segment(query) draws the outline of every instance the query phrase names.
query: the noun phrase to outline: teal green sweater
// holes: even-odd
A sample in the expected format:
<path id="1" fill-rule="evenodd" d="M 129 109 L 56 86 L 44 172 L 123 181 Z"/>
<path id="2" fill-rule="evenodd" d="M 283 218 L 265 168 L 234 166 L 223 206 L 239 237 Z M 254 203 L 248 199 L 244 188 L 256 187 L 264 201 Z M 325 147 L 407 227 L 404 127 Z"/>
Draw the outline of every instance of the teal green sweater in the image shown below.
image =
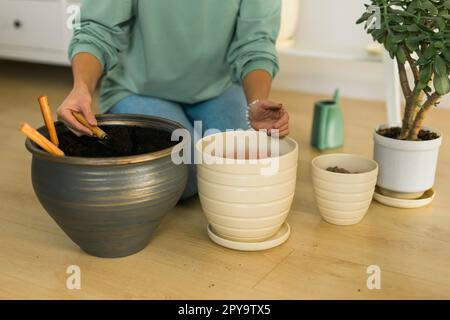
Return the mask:
<path id="1" fill-rule="evenodd" d="M 266 70 L 274 77 L 279 69 L 275 45 L 280 23 L 281 0 L 85 0 L 81 9 L 80 26 L 75 32 L 69 48 L 69 59 L 81 52 L 87 52 L 95 56 L 102 64 L 105 74 L 101 86 L 101 110 L 105 112 L 120 100 L 131 94 L 151 96 L 184 103 L 197 103 L 220 95 L 234 82 L 239 83 L 252 70 Z"/>

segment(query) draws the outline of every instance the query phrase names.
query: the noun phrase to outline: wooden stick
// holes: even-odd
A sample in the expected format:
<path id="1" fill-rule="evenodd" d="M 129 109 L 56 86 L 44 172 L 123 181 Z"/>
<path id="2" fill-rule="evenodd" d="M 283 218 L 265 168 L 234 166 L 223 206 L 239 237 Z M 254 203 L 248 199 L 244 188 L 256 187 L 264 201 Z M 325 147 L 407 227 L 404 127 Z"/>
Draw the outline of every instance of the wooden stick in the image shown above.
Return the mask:
<path id="1" fill-rule="evenodd" d="M 63 151 L 61 150 L 56 146 L 49 140 L 33 128 L 27 123 L 22 123 L 19 128 L 19 130 L 25 134 L 28 138 L 37 144 L 46 151 L 51 154 L 55 156 L 63 156 L 65 155 Z"/>
<path id="2" fill-rule="evenodd" d="M 49 105 L 48 100 L 46 96 L 40 96 L 38 99 L 40 106 L 41 112 L 45 123 L 49 133 L 50 139 L 53 143 L 54 145 L 59 146 L 59 142 L 57 134 L 54 123 L 52 118 L 51 109 Z"/>
<path id="3" fill-rule="evenodd" d="M 72 112 L 73 116 L 84 126 L 90 130 L 91 130 L 94 135 L 100 139 L 105 139 L 107 138 L 107 134 L 101 129 L 97 126 L 91 126 L 82 114 L 78 112 Z"/>

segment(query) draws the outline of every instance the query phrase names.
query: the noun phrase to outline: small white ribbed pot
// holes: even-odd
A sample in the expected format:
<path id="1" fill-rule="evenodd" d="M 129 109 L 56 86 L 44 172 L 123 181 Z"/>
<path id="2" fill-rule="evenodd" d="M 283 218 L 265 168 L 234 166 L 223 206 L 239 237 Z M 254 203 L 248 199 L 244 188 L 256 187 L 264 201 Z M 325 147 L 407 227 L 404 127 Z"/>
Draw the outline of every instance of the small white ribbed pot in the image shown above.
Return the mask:
<path id="1" fill-rule="evenodd" d="M 295 191 L 297 173 L 298 147 L 297 143 L 289 138 L 279 139 L 279 156 L 270 156 L 264 159 L 256 159 L 234 158 L 235 151 L 243 148 L 238 148 L 239 141 L 246 144 L 259 134 L 255 131 L 237 131 L 216 134 L 204 138 L 196 144 L 196 156 L 202 163 L 197 165 L 199 196 L 204 213 L 214 233 L 223 238 L 239 242 L 257 242 L 267 240 L 278 232 L 289 214 Z M 228 150 L 220 157 L 212 148 L 217 141 L 223 141 L 223 147 L 230 141 L 236 141 L 235 150 Z M 264 133 L 270 143 L 269 148 L 270 151 L 274 138 L 269 137 Z M 279 168 L 273 171 L 267 168 Z"/>
<path id="2" fill-rule="evenodd" d="M 374 130 L 374 159 L 379 165 L 379 174 L 377 184 L 381 189 L 382 193 L 399 198 L 404 198 L 408 199 L 420 197 L 424 192 L 433 187 L 435 181 L 435 177 L 439 153 L 439 149 L 442 143 L 442 135 L 437 131 L 431 128 L 423 128 L 441 135 L 438 139 L 427 141 L 408 141 L 393 139 L 382 136 L 377 133 L 378 129 L 389 127 L 383 124 Z"/>
<path id="3" fill-rule="evenodd" d="M 377 179 L 378 169 L 378 164 L 374 161 L 358 155 L 344 154 L 330 154 L 321 156 L 312 159 L 312 176 L 316 202 L 322 217 L 327 222 L 338 225 L 351 225 L 359 223 L 364 217 L 372 201 Z M 327 171 L 327 168 L 336 166 L 346 169 L 351 172 L 358 172 L 353 174 L 344 174 Z"/>

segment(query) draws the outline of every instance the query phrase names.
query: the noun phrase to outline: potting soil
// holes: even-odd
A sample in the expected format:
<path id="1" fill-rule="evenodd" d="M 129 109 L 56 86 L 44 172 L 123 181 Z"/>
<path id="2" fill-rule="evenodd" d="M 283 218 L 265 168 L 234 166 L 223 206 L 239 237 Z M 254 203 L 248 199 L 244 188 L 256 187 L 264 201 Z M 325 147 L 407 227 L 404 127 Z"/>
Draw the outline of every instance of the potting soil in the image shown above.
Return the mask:
<path id="1" fill-rule="evenodd" d="M 100 157 L 120 157 L 138 155 L 159 151 L 173 146 L 179 142 L 171 140 L 171 132 L 160 130 L 153 128 L 148 128 L 133 126 L 110 125 L 108 126 L 100 126 L 111 138 L 108 142 L 108 146 L 103 145 L 98 138 L 85 136 L 78 137 L 70 131 L 64 128 L 58 131 L 58 137 L 60 142 L 59 146 L 67 156 L 95 158 Z"/>

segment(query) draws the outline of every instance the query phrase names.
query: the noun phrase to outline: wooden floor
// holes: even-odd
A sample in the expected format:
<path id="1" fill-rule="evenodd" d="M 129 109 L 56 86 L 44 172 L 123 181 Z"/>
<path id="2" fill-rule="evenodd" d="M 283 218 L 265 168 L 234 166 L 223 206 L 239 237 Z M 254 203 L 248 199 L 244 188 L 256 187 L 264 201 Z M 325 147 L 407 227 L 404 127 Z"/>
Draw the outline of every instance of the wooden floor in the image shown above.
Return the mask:
<path id="1" fill-rule="evenodd" d="M 374 202 L 365 218 L 359 225 L 348 227 L 333 226 L 321 220 L 313 198 L 311 180 L 310 160 L 319 153 L 308 147 L 313 101 L 323 97 L 287 92 L 274 92 L 273 99 L 287 105 L 292 116 L 292 137 L 300 143 L 300 163 L 296 194 L 289 220 L 293 232 L 289 241 L 280 247 L 265 252 L 243 253 L 222 248 L 209 241 L 205 229 L 206 223 L 197 198 L 175 208 L 167 217 L 149 246 L 143 251 L 131 257 L 113 260 L 94 258 L 81 251 L 57 226 L 41 207 L 33 193 L 30 178 L 30 156 L 23 146 L 24 138 L 17 130 L 19 122 L 26 120 L 38 127 L 42 122 L 36 100 L 37 95 L 47 94 L 55 109 L 70 88 L 71 76 L 66 68 L 0 62 L 0 133 L 2 140 L 0 199 L 0 298 L 41 299 L 123 299 L 191 299 L 246 298 L 301 299 L 320 298 L 381 299 L 450 298 L 450 144 L 446 138 L 442 147 L 436 184 L 437 196 L 432 206 L 414 210 L 403 210 L 386 207 Z M 372 128 L 385 120 L 383 104 L 360 101 L 342 100 L 346 126 L 346 146 L 339 151 L 372 156 Z M 450 110 L 439 109 L 432 113 L 428 122 L 449 137 Z M 80 265 L 82 290 L 67 290 L 66 285 L 66 268 L 71 265 Z M 369 290 L 366 285 L 368 265 L 378 265 L 381 269 L 381 290 Z"/>

